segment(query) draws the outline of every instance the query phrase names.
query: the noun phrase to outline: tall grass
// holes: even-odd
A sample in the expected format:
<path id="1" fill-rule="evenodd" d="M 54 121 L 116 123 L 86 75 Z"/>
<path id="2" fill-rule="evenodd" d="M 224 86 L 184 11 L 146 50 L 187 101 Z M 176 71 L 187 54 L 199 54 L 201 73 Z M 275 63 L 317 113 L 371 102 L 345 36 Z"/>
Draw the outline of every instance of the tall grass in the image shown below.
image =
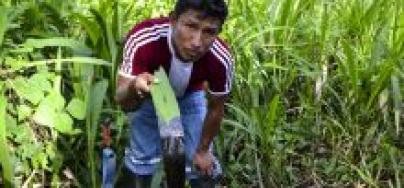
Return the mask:
<path id="1" fill-rule="evenodd" d="M 10 10 L 6 20 L 10 24 L 2 25 L 1 34 L 5 38 L 2 48 L 0 59 L 1 64 L 0 81 L 2 93 L 8 93 L 2 102 L 10 103 L 6 114 L 7 120 L 1 117 L 7 124 L 9 130 L 4 132 L 4 143 L 10 148 L 12 161 L 2 157 L 4 165 L 6 183 L 12 182 L 16 187 L 37 185 L 48 186 L 72 185 L 77 186 L 81 184 L 99 187 L 97 150 L 96 143 L 99 121 L 104 101 L 108 98 L 106 93 L 107 83 L 102 75 L 95 75 L 91 72 L 98 65 L 106 67 L 112 67 L 110 62 L 88 56 L 92 55 L 92 49 L 85 47 L 84 43 L 64 36 L 69 34 L 67 19 L 72 12 L 57 11 L 57 8 L 65 8 L 71 5 L 54 1 L 39 1 L 37 2 L 17 2 L 5 6 Z M 14 178 L 9 170 L 11 165 L 17 168 Z M 90 180 L 86 182 L 87 178 L 78 176 L 81 174 L 90 175 Z M 24 19 L 30 16 L 35 16 L 32 20 Z M 76 154 L 84 148 L 87 152 Z M 81 137 L 83 130 L 87 137 Z M 1 15 L 2 22 L 4 22 L 3 15 Z M 84 147 L 81 143 L 88 143 Z M 1 156 L 8 156 L 6 152 Z"/>
<path id="2" fill-rule="evenodd" d="M 401 187 L 404 179 L 403 135 L 404 27 L 404 2 L 400 0 L 293 0 L 231 0 L 229 4 L 230 14 L 221 35 L 230 45 L 236 61 L 236 73 L 231 96 L 226 105 L 226 117 L 223 122 L 222 131 L 216 141 L 216 151 L 224 166 L 225 178 L 223 183 L 231 187 L 356 187 Z M 52 0 L 18 1 L 5 0 L 0 2 L 0 88 L 6 93 L 4 101 L 8 102 L 6 115 L 9 119 L 5 143 L 9 146 L 13 164 L 18 167 L 15 173 L 7 173 L 7 179 L 21 180 L 26 185 L 48 181 L 47 173 L 51 173 L 53 183 L 65 180 L 77 186 L 99 187 L 98 122 L 106 113 L 116 119 L 116 147 L 119 159 L 123 153 L 125 142 L 125 118 L 111 99 L 115 88 L 116 70 L 121 60 L 121 52 L 124 36 L 134 24 L 146 18 L 168 15 L 175 1 L 128 1 L 84 0 L 63 2 Z M 71 116 L 72 125 L 69 129 L 71 134 L 66 134 L 66 127 L 38 125 L 37 120 L 50 120 L 34 115 L 50 99 L 60 101 L 52 110 L 61 114 L 65 126 L 70 124 L 65 115 Z M 40 88 L 38 92 L 24 92 L 28 86 Z M 57 97 L 50 94 L 48 85 L 52 85 Z M 25 154 L 32 154 L 34 160 L 26 158 Z M 0 112 L 4 112 L 4 105 L 0 105 Z M 29 84 L 40 79 L 40 84 Z M 5 119 L 0 116 L 0 126 Z"/>
<path id="3" fill-rule="evenodd" d="M 400 123 L 403 119 L 402 110 L 402 89 L 403 84 L 402 67 L 403 56 L 402 46 L 403 14 L 402 1 L 363 1 L 359 0 L 349 1 L 269 1 L 232 1 L 231 11 L 232 15 L 223 34 L 230 41 L 236 57 L 237 75 L 223 134 L 218 145 L 222 157 L 228 169 L 226 177 L 236 186 L 240 181 L 262 187 L 299 186 L 343 186 L 361 184 L 372 186 L 400 186 L 402 182 L 403 158 L 398 155 L 402 149 L 394 140 L 400 140 Z M 386 155 L 390 150 L 394 150 L 393 155 Z M 231 142 L 233 147 L 227 147 Z"/>

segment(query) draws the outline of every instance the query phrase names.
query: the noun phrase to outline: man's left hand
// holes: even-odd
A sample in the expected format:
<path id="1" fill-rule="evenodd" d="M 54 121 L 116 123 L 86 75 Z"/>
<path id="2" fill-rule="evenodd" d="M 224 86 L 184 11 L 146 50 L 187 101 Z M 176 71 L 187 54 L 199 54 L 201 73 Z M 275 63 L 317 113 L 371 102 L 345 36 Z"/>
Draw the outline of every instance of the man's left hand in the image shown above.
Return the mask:
<path id="1" fill-rule="evenodd" d="M 203 174 L 201 175 L 212 175 L 213 165 L 213 157 L 209 150 L 203 151 L 205 150 L 197 150 L 194 156 L 193 161 L 194 166 Z"/>

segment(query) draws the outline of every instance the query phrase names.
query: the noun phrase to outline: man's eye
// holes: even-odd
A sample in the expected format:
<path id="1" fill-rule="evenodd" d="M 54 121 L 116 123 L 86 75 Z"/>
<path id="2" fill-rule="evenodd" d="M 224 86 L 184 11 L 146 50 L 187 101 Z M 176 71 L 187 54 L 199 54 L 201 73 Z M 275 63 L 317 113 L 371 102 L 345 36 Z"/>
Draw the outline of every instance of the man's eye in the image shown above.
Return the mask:
<path id="1" fill-rule="evenodd" d="M 202 32 L 206 35 L 209 36 L 214 36 L 218 34 L 218 31 L 216 29 L 206 28 L 205 30 L 204 28 Z"/>
<path id="2" fill-rule="evenodd" d="M 209 35 L 216 35 L 217 33 L 218 32 L 214 29 L 206 29 L 204 32 Z"/>
<path id="3" fill-rule="evenodd" d="M 197 29 L 198 28 L 197 24 L 188 23 L 187 25 L 186 23 L 186 26 L 193 29 Z"/>

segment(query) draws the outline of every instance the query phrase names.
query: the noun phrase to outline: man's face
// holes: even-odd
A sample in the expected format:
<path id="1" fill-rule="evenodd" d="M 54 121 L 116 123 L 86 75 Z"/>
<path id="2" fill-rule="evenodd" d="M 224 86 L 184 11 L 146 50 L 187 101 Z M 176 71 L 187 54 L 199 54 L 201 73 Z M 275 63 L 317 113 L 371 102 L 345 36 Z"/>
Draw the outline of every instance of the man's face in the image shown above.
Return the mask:
<path id="1" fill-rule="evenodd" d="M 219 19 L 210 17 L 202 17 L 201 12 L 194 10 L 190 9 L 185 12 L 175 19 L 171 19 L 171 23 L 173 27 L 173 39 L 174 47 L 178 56 L 185 61 L 196 61 L 202 57 L 209 49 L 210 46 L 220 31 L 221 23 Z"/>

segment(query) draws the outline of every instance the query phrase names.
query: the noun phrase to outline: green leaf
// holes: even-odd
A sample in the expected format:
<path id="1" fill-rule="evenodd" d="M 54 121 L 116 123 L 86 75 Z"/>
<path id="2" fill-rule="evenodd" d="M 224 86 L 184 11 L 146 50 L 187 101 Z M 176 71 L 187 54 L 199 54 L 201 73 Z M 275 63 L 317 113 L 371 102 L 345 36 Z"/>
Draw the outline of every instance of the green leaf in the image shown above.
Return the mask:
<path id="1" fill-rule="evenodd" d="M 34 134 L 30 128 L 28 123 L 24 123 L 19 125 L 18 125 L 14 127 L 10 130 L 14 136 L 14 138 L 13 140 L 18 143 L 29 143 L 34 141 L 35 134 L 34 136 Z"/>
<path id="2" fill-rule="evenodd" d="M 95 9 L 90 9 L 90 11 L 94 17 L 96 21 L 100 27 L 100 31 L 104 37 L 104 42 L 101 47 L 104 48 L 108 48 L 105 50 L 109 50 L 109 52 L 106 52 L 104 58 L 106 58 L 109 60 L 113 60 L 117 54 L 117 46 L 114 39 L 112 32 L 110 28 L 110 24 L 107 23 L 104 16 L 103 16 L 101 12 Z"/>
<path id="3" fill-rule="evenodd" d="M 59 131 L 60 130 L 65 130 L 65 126 L 67 125 L 69 120 L 63 115 L 60 114 L 65 114 L 64 110 L 65 102 L 63 96 L 52 90 L 48 96 L 39 104 L 33 117 L 34 120 L 37 124 L 50 127 L 53 127 Z"/>
<path id="4" fill-rule="evenodd" d="M 177 101 L 173 90 L 170 84 L 166 74 L 163 68 L 161 66 L 160 69 L 154 73 L 155 78 L 159 81 L 153 85 L 151 89 L 151 93 L 154 105 L 155 106 L 157 115 L 165 122 L 167 123 L 171 120 L 175 118 L 180 116 L 180 113 Z"/>
<path id="5" fill-rule="evenodd" d="M 49 163 L 47 155 L 42 150 L 41 152 L 35 153 L 32 158 L 32 163 L 35 169 L 36 168 L 41 168 L 48 169 L 48 163 Z"/>
<path id="6" fill-rule="evenodd" d="M 90 100 L 91 104 L 92 119 L 94 122 L 92 123 L 98 123 L 99 116 L 100 116 L 103 104 L 103 101 L 106 95 L 107 90 L 108 86 L 108 81 L 104 79 L 100 81 L 96 83 L 95 83 L 91 91 L 91 96 Z"/>
<path id="7" fill-rule="evenodd" d="M 163 163 L 158 163 L 156 172 L 153 176 L 151 184 L 151 187 L 160 187 L 161 183 L 163 180 L 164 174 L 164 170 Z"/>
<path id="8" fill-rule="evenodd" d="M 265 133 L 267 141 L 268 144 L 272 138 L 268 135 L 273 135 L 273 133 L 276 127 L 276 124 L 275 124 L 278 117 L 277 114 L 279 102 L 280 97 L 277 93 L 271 101 L 269 107 L 269 109 L 266 115 L 266 117 L 268 124 L 266 125 L 268 125 L 265 129 Z"/>
<path id="9" fill-rule="evenodd" d="M 99 26 L 96 22 L 92 21 L 90 21 L 90 19 L 81 14 L 76 14 L 73 16 L 77 17 L 79 22 L 86 32 L 86 33 L 89 37 L 93 45 L 95 46 L 100 37 L 100 36 L 102 33 L 98 31 L 100 31 Z"/>
<path id="10" fill-rule="evenodd" d="M 22 68 L 26 63 L 26 61 L 22 60 L 15 59 L 11 57 L 6 57 L 4 62 L 6 66 L 6 67 L 10 67 L 11 70 L 18 70 Z"/>
<path id="11" fill-rule="evenodd" d="M 57 131 L 61 133 L 68 134 L 72 134 L 73 132 L 73 121 L 69 115 L 65 113 L 60 113 L 56 115 L 55 124 L 54 126 Z"/>
<path id="12" fill-rule="evenodd" d="M 77 98 L 73 98 L 68 105 L 66 109 L 73 117 L 80 120 L 84 120 L 86 113 L 86 104 L 81 100 Z"/>
<path id="13" fill-rule="evenodd" d="M 57 153 L 56 154 L 57 150 L 57 149 L 55 145 L 57 143 L 52 142 L 48 142 L 47 144 L 46 142 L 45 151 L 47 155 L 51 160 L 55 158 Z"/>
<path id="14" fill-rule="evenodd" d="M 17 120 L 20 121 L 24 120 L 25 119 L 31 115 L 33 110 L 28 106 L 26 105 L 21 105 L 17 107 L 18 116 Z"/>
<path id="15" fill-rule="evenodd" d="M 33 48 L 55 47 L 69 47 L 73 49 L 85 51 L 91 51 L 91 50 L 87 48 L 84 44 L 76 40 L 70 38 L 58 37 L 53 37 L 55 38 L 37 39 L 29 39 L 22 45 L 23 47 L 28 49 Z"/>
<path id="16" fill-rule="evenodd" d="M 41 152 L 42 147 L 41 143 L 37 143 L 33 142 L 31 143 L 26 143 L 20 146 L 19 148 L 20 152 L 19 150 L 22 159 L 32 159 L 35 154 Z"/>
<path id="17" fill-rule="evenodd" d="M 87 116 L 86 122 L 87 140 L 87 145 L 88 149 L 87 151 L 88 157 L 88 168 L 90 171 L 90 176 L 92 184 L 96 185 L 97 180 L 96 173 L 96 160 L 94 157 L 95 155 L 93 150 L 95 149 L 95 142 L 97 131 L 99 127 L 99 118 L 101 114 L 103 103 L 104 98 L 105 100 L 108 85 L 108 81 L 105 79 L 97 82 L 91 87 L 86 97 L 86 101 L 88 101 L 88 104 L 86 112 Z M 93 186 L 96 187 L 98 186 Z"/>
<path id="18" fill-rule="evenodd" d="M 268 68 L 277 69 L 284 71 L 287 71 L 288 69 L 288 68 L 283 66 L 277 65 L 275 61 L 274 60 L 270 60 L 270 61 L 265 62 L 263 65 L 264 68 Z"/>
<path id="19" fill-rule="evenodd" d="M 5 33 L 7 29 L 8 25 L 8 9 L 6 7 L 2 6 L 0 6 L 0 46 L 2 45 Z"/>
<path id="20" fill-rule="evenodd" d="M 346 56 L 346 71 L 347 76 L 349 76 L 351 84 L 351 87 L 355 93 L 356 94 L 358 94 L 359 71 L 358 70 L 358 61 L 356 60 L 355 51 L 346 40 L 342 40 L 342 47 L 344 52 Z"/>
<path id="21" fill-rule="evenodd" d="M 13 133 L 13 131 L 17 126 L 17 121 L 14 117 L 7 113 L 6 112 L 6 116 L 5 120 L 7 120 L 4 122 L 7 122 L 6 126 L 7 132 L 6 136 L 9 138 L 11 138 Z"/>
<path id="22" fill-rule="evenodd" d="M 380 71 L 377 76 L 378 76 L 377 80 L 375 81 L 377 82 L 372 85 L 371 93 L 369 98 L 366 108 L 368 111 L 373 104 L 376 98 L 380 93 L 383 89 L 385 89 L 387 85 L 386 81 L 390 78 L 391 74 L 393 71 L 394 62 L 388 61 L 387 62 L 383 62 L 383 63 L 380 68 Z"/>
<path id="23" fill-rule="evenodd" d="M 21 77 L 17 77 L 14 81 L 13 79 L 12 84 L 11 82 L 13 89 L 17 92 L 18 96 L 22 98 L 27 100 L 33 104 L 36 105 L 44 98 L 44 93 L 40 90 L 35 87 L 37 85 L 33 84 L 28 84 L 27 80 L 25 78 Z"/>
<path id="24" fill-rule="evenodd" d="M 35 113 L 33 116 L 33 118 L 34 122 L 40 125 L 51 127 L 53 127 L 54 123 L 54 120 L 57 114 L 56 114 L 54 106 L 50 103 L 46 101 L 44 101 L 40 103 L 40 104 L 37 108 Z"/>
<path id="25" fill-rule="evenodd" d="M 47 74 L 34 74 L 28 81 L 30 86 L 34 86 L 35 88 L 45 92 L 49 92 L 52 88 L 50 81 L 47 78 Z"/>
<path id="26" fill-rule="evenodd" d="M 11 187 L 12 187 L 14 173 L 13 172 L 13 167 L 11 159 L 9 153 L 9 147 L 7 143 L 6 134 L 7 134 L 6 123 L 6 114 L 7 100 L 3 95 L 1 91 L 0 93 L 0 152 L 0 161 L 2 168 L 2 175 L 4 179 L 3 182 L 6 188 Z"/>
<path id="27" fill-rule="evenodd" d="M 54 111 L 59 112 L 63 110 L 65 106 L 65 102 L 66 104 L 64 97 L 60 95 L 60 94 L 53 90 L 52 90 L 46 98 L 44 99 L 44 103 L 48 103 L 49 107 L 50 105 Z"/>
<path id="28" fill-rule="evenodd" d="M 393 93 L 392 98 L 393 96 L 394 108 L 394 118 L 396 129 L 396 134 L 399 135 L 400 129 L 400 119 L 402 112 L 401 110 L 403 101 L 402 100 L 402 96 L 400 92 L 400 80 L 396 77 L 398 76 L 393 75 L 392 77 L 391 75 L 391 82 Z"/>
<path id="29" fill-rule="evenodd" d="M 114 35 L 115 39 L 121 39 L 122 37 L 123 21 L 123 17 L 121 5 L 119 2 L 120 1 L 118 1 L 114 3 L 114 10 L 113 21 L 112 25 L 113 29 L 112 28 Z"/>

